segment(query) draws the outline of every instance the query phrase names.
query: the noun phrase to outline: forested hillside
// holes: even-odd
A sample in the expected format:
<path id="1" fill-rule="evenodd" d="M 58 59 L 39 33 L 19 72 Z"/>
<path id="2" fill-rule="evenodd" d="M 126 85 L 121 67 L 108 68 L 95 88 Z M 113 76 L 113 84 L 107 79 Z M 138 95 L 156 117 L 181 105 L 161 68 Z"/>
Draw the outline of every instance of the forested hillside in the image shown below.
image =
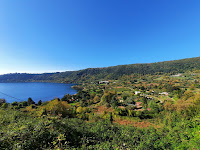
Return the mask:
<path id="1" fill-rule="evenodd" d="M 77 71 L 69 71 L 57 73 L 32 74 L 24 74 L 26 73 L 21 74 L 17 73 L 15 74 L 11 74 L 1 75 L 0 78 L 0 82 L 69 82 L 82 82 L 82 81 L 90 79 L 90 78 L 99 80 L 100 79 L 117 79 L 123 75 L 138 74 L 152 74 L 150 75 L 157 74 L 169 73 L 172 74 L 179 73 L 187 71 L 198 70 L 200 69 L 200 57 L 196 57 L 196 58 L 183 59 L 179 60 L 169 61 L 154 63 L 137 64 L 123 65 L 109 67 L 101 68 L 90 68 Z"/>

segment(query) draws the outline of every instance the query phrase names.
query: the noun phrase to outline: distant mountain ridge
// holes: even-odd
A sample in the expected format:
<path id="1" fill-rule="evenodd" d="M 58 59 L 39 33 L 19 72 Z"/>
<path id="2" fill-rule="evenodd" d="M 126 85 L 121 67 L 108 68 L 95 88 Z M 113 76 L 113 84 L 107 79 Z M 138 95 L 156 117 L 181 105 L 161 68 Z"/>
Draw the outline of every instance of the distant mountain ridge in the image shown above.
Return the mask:
<path id="1" fill-rule="evenodd" d="M 97 80 L 104 79 L 116 79 L 123 75 L 138 74 L 143 74 L 172 73 L 172 74 L 195 70 L 200 70 L 200 57 L 196 57 L 194 58 L 190 58 L 177 60 L 160 62 L 153 63 L 133 64 L 125 65 L 121 65 L 109 67 L 99 68 L 89 68 L 81 70 L 75 71 L 58 72 L 54 73 L 32 74 L 22 73 L 10 74 L 0 75 L 0 82 L 53 82 L 62 82 L 73 83 L 80 82 L 93 78 Z"/>

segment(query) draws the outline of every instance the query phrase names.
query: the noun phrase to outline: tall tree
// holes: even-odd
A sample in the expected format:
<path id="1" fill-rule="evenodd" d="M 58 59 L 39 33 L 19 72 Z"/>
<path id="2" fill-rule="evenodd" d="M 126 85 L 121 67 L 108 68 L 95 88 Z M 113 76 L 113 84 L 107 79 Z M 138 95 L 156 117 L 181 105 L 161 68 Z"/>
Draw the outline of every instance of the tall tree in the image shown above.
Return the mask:
<path id="1" fill-rule="evenodd" d="M 42 103 L 42 101 L 40 99 L 38 102 L 38 105 L 41 105 Z"/>
<path id="2" fill-rule="evenodd" d="M 35 104 L 36 103 L 32 100 L 33 99 L 29 97 L 27 103 L 29 107 L 31 104 Z"/>

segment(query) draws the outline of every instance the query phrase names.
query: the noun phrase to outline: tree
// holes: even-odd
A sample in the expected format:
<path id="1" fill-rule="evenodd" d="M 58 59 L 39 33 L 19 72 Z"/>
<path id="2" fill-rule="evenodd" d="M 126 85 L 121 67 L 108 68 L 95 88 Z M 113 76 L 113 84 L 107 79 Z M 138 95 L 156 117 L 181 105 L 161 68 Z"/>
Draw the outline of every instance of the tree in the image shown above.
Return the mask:
<path id="1" fill-rule="evenodd" d="M 4 108 L 8 108 L 8 103 L 3 103 L 1 107 Z"/>
<path id="2" fill-rule="evenodd" d="M 94 103 L 98 103 L 100 100 L 99 96 L 96 95 L 94 98 Z"/>
<path id="3" fill-rule="evenodd" d="M 29 107 L 31 104 L 35 104 L 36 103 L 32 100 L 33 99 L 29 97 L 27 103 Z"/>
<path id="4" fill-rule="evenodd" d="M 134 106 L 136 102 L 134 101 L 135 99 L 135 97 L 133 96 L 129 97 L 128 97 L 126 101 L 127 103 L 134 104 Z"/>
<path id="5" fill-rule="evenodd" d="M 90 96 L 92 100 L 96 95 L 94 92 L 93 92 Z"/>
<path id="6" fill-rule="evenodd" d="M 143 107 L 146 108 L 147 108 L 148 103 L 147 102 L 148 99 L 146 97 L 142 97 L 141 101 L 142 100 Z"/>
<path id="7" fill-rule="evenodd" d="M 101 98 L 101 104 L 106 104 L 106 103 L 110 105 L 112 100 L 115 99 L 116 95 L 116 91 L 111 91 L 107 92 L 104 92 L 104 94 Z"/>
<path id="8" fill-rule="evenodd" d="M 15 100 L 15 102 L 11 103 L 12 106 L 18 106 L 18 104 Z"/>
<path id="9" fill-rule="evenodd" d="M 109 120 L 111 124 L 113 123 L 113 119 L 112 112 L 109 112 Z"/>
<path id="10" fill-rule="evenodd" d="M 150 107 L 152 112 L 155 113 L 159 113 L 160 111 L 160 109 L 158 105 L 155 101 L 150 101 L 149 106 Z"/>
<path id="11" fill-rule="evenodd" d="M 0 99 L 0 105 L 7 102 L 6 101 L 5 99 Z"/>
<path id="12" fill-rule="evenodd" d="M 53 100 L 47 103 L 49 104 L 45 105 L 42 107 L 43 109 L 44 110 L 50 114 L 55 115 L 62 114 L 63 117 L 70 116 L 71 116 L 73 112 L 71 110 L 71 105 L 70 105 L 65 101 L 59 101 L 56 99 L 57 100 Z"/>
<path id="13" fill-rule="evenodd" d="M 88 105 L 87 100 L 87 98 L 84 98 L 80 100 L 80 104 L 83 108 L 84 107 Z"/>
<path id="14" fill-rule="evenodd" d="M 42 115 L 47 115 L 47 111 L 45 107 L 42 112 Z"/>
<path id="15" fill-rule="evenodd" d="M 123 98 L 123 100 L 126 100 L 128 96 L 126 95 L 124 95 Z"/>
<path id="16" fill-rule="evenodd" d="M 29 106 L 28 105 L 26 101 L 25 101 L 21 103 L 23 107 Z"/>
<path id="17" fill-rule="evenodd" d="M 72 98 L 73 97 L 69 94 L 65 95 L 64 96 L 61 100 L 64 101 L 70 101 L 68 100 Z"/>
<path id="18" fill-rule="evenodd" d="M 42 103 L 42 101 L 40 99 L 38 102 L 38 105 L 41 105 Z"/>
<path id="19" fill-rule="evenodd" d="M 143 86 L 141 86 L 141 90 L 144 91 L 145 89 L 145 87 Z"/>

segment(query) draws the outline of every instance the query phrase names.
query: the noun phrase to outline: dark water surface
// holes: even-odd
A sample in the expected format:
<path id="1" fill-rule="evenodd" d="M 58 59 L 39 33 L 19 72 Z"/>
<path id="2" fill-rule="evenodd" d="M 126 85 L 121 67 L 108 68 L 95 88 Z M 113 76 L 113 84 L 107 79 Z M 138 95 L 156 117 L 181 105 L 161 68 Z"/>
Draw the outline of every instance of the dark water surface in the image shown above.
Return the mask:
<path id="1" fill-rule="evenodd" d="M 0 83 L 0 98 L 5 98 L 7 102 L 11 103 L 15 101 L 28 101 L 26 100 L 30 97 L 36 102 L 40 101 L 38 100 L 46 101 L 54 99 L 55 97 L 62 98 L 64 95 L 69 94 L 75 94 L 78 92 L 70 87 L 76 84 L 72 84 L 54 83 Z"/>

